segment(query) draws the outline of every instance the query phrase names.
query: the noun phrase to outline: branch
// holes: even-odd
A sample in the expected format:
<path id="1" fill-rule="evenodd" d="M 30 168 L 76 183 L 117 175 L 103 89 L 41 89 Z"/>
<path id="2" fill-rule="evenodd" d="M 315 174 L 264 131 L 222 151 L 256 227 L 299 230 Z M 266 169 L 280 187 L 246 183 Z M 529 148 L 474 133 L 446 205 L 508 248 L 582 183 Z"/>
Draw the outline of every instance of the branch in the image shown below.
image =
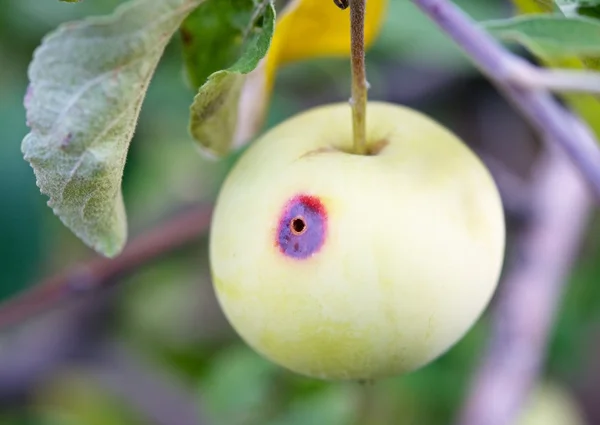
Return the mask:
<path id="1" fill-rule="evenodd" d="M 528 86 L 527 78 L 516 81 L 514 76 L 533 66 L 503 48 L 496 40 L 448 0 L 412 0 L 426 14 L 464 50 L 477 67 L 489 77 L 505 95 L 522 113 L 529 121 L 547 140 L 559 146 L 569 157 L 594 190 L 595 195 L 600 198 L 600 150 L 597 142 L 588 127 L 557 102 L 548 91 L 540 89 L 539 85 Z"/>
<path id="2" fill-rule="evenodd" d="M 209 205 L 204 205 L 183 213 L 131 242 L 121 255 L 113 259 L 108 259 L 99 257 L 86 264 L 80 265 L 43 281 L 21 295 L 0 306 L 0 329 L 21 322 L 77 296 L 98 288 L 111 285 L 118 279 L 126 276 L 141 266 L 190 243 L 206 232 L 209 226 L 212 209 Z"/>
<path id="3" fill-rule="evenodd" d="M 459 425 L 504 425 L 513 423 L 537 378 L 542 365 L 549 335 L 560 298 L 587 224 L 591 210 L 591 200 L 585 186 L 571 164 L 552 149 L 543 158 L 534 182 L 532 197 L 532 221 L 519 240 L 512 263 L 501 288 L 493 322 L 492 336 L 481 366 L 476 376 L 459 421 Z"/>
<path id="4" fill-rule="evenodd" d="M 574 71 L 558 69 L 541 69 L 528 64 L 509 76 L 513 83 L 530 88 L 546 89 L 558 92 L 580 92 L 585 93 L 600 94 L 600 73 L 593 71 Z"/>

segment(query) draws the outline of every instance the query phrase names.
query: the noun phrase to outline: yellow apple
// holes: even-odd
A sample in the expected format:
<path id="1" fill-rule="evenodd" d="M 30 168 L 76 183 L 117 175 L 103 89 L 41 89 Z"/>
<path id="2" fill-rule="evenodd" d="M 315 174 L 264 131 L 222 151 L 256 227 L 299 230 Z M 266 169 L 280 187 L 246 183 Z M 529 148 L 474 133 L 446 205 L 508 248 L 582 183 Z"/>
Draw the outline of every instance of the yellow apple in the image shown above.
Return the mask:
<path id="1" fill-rule="evenodd" d="M 229 321 L 242 338 L 259 353 L 292 371 L 312 377 L 335 380 L 374 379 L 411 371 L 433 360 L 457 342 L 473 325 L 487 305 L 495 289 L 503 261 L 505 235 L 503 211 L 497 188 L 484 165 L 455 135 L 425 115 L 401 106 L 374 102 L 367 105 L 368 156 L 352 154 L 352 113 L 348 104 L 329 105 L 304 112 L 273 128 L 245 152 L 227 177 L 217 200 L 210 235 L 211 272 L 218 300 Z"/>

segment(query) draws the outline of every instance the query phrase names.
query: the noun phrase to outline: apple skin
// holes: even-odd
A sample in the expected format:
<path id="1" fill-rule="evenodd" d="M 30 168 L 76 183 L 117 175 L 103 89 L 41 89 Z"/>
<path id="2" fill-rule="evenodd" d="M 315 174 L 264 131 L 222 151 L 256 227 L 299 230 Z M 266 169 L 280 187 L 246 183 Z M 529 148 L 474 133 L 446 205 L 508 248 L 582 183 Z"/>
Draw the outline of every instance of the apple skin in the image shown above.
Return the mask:
<path id="1" fill-rule="evenodd" d="M 485 166 L 456 136 L 423 114 L 401 106 L 370 101 L 367 108 L 367 136 L 372 155 L 352 154 L 352 113 L 348 103 L 323 106 L 299 114 L 267 132 L 244 153 L 225 180 L 216 203 L 210 234 L 210 259 L 213 282 L 218 301 L 232 326 L 251 347 L 272 361 L 299 374 L 330 380 L 369 380 L 401 374 L 419 368 L 445 352 L 467 332 L 486 307 L 496 287 L 504 257 L 505 232 L 503 210 L 497 189 Z M 312 239 L 300 247 L 307 256 L 294 256 L 282 251 L 281 231 L 285 231 L 290 207 L 308 213 L 305 233 L 313 232 Z M 309 204 L 296 204 L 303 196 Z"/>

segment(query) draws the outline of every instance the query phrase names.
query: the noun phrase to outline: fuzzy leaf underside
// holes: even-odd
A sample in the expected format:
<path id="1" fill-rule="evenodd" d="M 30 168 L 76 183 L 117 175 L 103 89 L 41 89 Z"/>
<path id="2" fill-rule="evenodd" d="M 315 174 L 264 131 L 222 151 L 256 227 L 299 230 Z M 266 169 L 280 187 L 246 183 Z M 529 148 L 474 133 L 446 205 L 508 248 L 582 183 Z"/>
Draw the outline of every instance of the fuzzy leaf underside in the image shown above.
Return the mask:
<path id="1" fill-rule="evenodd" d="M 219 1 L 221 17 L 239 25 L 229 25 L 230 33 L 226 36 L 218 32 L 209 35 L 198 16 L 191 16 L 183 27 L 186 32 L 184 37 L 195 39 L 204 37 L 207 46 L 219 46 L 211 41 L 218 35 L 225 40 L 238 39 L 238 43 L 231 43 L 220 48 L 229 50 L 220 53 L 220 67 L 209 70 L 212 72 L 206 80 L 207 69 L 194 66 L 197 61 L 198 54 L 193 51 L 193 44 L 189 45 L 186 55 L 188 70 L 192 83 L 201 84 L 190 110 L 190 133 L 197 142 L 202 152 L 213 157 L 222 157 L 231 152 L 235 142 L 235 136 L 238 125 L 238 112 L 246 75 L 255 69 L 268 52 L 275 26 L 275 9 L 271 2 L 267 1 L 257 4 L 252 0 L 208 0 L 215 2 Z M 239 23 L 242 16 L 241 10 L 245 10 L 246 21 Z"/>
<path id="2" fill-rule="evenodd" d="M 25 158 L 33 167 L 40 190 L 49 197 L 48 204 L 67 227 L 89 246 L 109 257 L 117 255 L 123 248 L 127 235 L 126 215 L 121 192 L 121 181 L 127 153 L 148 85 L 166 45 L 183 20 L 203 0 L 135 0 L 120 6 L 112 16 L 89 18 L 79 22 L 64 24 L 44 39 L 41 46 L 37 49 L 29 69 L 30 83 L 25 101 L 29 131 L 22 143 L 22 150 Z"/>

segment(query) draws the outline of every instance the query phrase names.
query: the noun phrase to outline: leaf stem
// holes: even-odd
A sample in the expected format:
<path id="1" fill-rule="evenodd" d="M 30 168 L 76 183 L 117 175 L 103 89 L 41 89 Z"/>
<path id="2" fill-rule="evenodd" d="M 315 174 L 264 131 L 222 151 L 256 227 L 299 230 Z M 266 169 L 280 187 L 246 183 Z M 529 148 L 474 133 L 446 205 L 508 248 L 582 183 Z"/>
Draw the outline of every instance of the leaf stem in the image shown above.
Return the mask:
<path id="1" fill-rule="evenodd" d="M 353 137 L 354 151 L 356 154 L 363 155 L 367 153 L 366 127 L 367 85 L 365 61 L 364 26 L 365 19 L 366 0 L 350 0 L 351 42 L 352 87 L 352 97 L 351 101 L 353 125 Z"/>

